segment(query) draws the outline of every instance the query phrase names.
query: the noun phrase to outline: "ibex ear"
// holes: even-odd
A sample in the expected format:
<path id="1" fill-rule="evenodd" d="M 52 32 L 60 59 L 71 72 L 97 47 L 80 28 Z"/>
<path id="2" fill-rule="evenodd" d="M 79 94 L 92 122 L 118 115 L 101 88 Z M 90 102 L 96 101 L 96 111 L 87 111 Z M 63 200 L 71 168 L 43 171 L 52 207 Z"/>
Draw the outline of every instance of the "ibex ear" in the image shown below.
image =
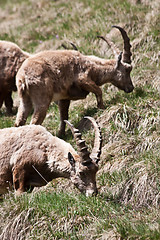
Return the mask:
<path id="1" fill-rule="evenodd" d="M 70 163 L 73 168 L 75 167 L 75 162 L 74 158 L 70 152 L 68 152 L 68 159 Z"/>
<path id="2" fill-rule="evenodd" d="M 116 69 L 119 68 L 119 67 L 121 63 L 122 56 L 122 52 L 121 52 L 118 57 L 116 65 Z"/>

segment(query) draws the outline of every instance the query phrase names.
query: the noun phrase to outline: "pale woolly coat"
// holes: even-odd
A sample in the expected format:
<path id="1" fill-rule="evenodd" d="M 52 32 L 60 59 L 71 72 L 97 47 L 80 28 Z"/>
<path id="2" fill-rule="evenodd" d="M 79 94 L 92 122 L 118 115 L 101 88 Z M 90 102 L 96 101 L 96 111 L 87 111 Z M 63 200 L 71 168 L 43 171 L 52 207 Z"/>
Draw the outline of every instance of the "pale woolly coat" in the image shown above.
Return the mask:
<path id="1" fill-rule="evenodd" d="M 17 128 L 15 127 L 3 129 L 0 130 L 0 195 L 6 192 L 8 187 L 12 189 L 12 184 L 18 195 L 19 194 L 31 188 L 43 186 L 48 182 L 55 178 L 59 177 L 70 178 L 73 184 L 76 185 L 81 192 L 94 192 L 96 189 L 95 174 L 98 169 L 95 163 L 90 163 L 88 167 L 82 164 L 80 157 L 70 144 L 59 138 L 54 136 L 50 133 L 43 127 L 38 125 L 28 125 Z M 73 157 L 75 162 L 69 162 L 68 157 L 68 153 L 71 153 Z M 84 176 L 80 175 L 83 171 Z M 40 173 L 39 175 L 37 171 Z"/>

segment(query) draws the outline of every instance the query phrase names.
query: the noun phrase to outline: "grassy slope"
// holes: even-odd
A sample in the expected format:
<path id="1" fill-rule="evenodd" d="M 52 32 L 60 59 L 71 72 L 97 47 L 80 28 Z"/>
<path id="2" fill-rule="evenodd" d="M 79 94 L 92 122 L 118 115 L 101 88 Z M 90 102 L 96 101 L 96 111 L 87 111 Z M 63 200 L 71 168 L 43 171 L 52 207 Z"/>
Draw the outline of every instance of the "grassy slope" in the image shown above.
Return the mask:
<path id="1" fill-rule="evenodd" d="M 74 1 L 61 0 L 57 1 L 41 0 L 16 0 L 0 1 L 0 6 L 1 10 L 0 17 L 0 39 L 9 40 L 15 42 L 26 51 L 35 52 L 46 49 L 60 49 L 62 44 L 72 40 L 84 54 L 93 54 L 103 57 L 111 58 L 111 53 L 106 44 L 95 38 L 99 34 L 104 35 L 108 34 L 117 45 L 122 49 L 122 40 L 118 30 L 110 30 L 113 24 L 119 24 L 126 29 L 132 41 L 133 61 L 132 79 L 136 88 L 133 93 L 128 95 L 109 85 L 102 87 L 106 109 L 102 111 L 96 108 L 95 96 L 91 94 L 85 100 L 73 102 L 70 111 L 70 121 L 76 125 L 83 116 L 90 115 L 96 118 L 102 128 L 103 136 L 103 148 L 99 171 L 97 175 L 97 181 L 100 194 L 95 198 L 85 198 L 65 180 L 57 180 L 48 186 L 33 194 L 28 194 L 16 199 L 10 192 L 0 204 L 0 239 L 102 239 L 155 239 L 159 239 L 160 231 L 159 204 L 160 199 L 159 194 L 160 187 L 159 183 L 160 161 L 159 153 L 160 143 L 160 114 L 159 110 L 160 104 L 159 95 L 160 91 L 159 48 L 160 44 L 159 35 L 160 23 L 159 14 L 160 6 L 157 0 L 152 1 L 152 7 L 147 0 L 140 4 L 134 5 L 132 1 L 121 0 L 105 1 L 88 0 Z M 43 123 L 53 134 L 57 133 L 59 122 L 59 115 L 57 107 L 53 102 L 50 107 L 47 117 Z M 7 117 L 3 108 L 0 113 L 0 128 L 13 126 L 16 117 Z M 84 136 L 89 145 L 92 140 L 92 134 L 89 130 Z M 69 131 L 66 140 L 74 144 Z M 18 97 L 15 93 L 15 102 Z"/>

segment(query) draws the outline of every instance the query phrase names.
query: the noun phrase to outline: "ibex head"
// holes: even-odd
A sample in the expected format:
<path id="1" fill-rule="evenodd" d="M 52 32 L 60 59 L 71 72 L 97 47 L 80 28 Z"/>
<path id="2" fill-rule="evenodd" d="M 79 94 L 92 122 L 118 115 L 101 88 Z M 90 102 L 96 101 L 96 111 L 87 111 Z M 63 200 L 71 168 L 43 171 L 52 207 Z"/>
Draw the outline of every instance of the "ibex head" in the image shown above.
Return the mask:
<path id="1" fill-rule="evenodd" d="M 131 60 L 131 56 L 132 54 L 130 50 L 131 49 L 130 40 L 125 30 L 122 28 L 118 26 L 111 26 L 118 29 L 119 29 L 123 38 L 124 44 L 123 52 L 119 52 L 121 51 L 114 45 L 114 43 L 109 40 L 109 39 L 102 36 L 97 36 L 107 42 L 107 43 L 111 48 L 117 60 L 115 66 L 115 72 L 114 77 L 112 83 L 114 85 L 120 89 L 126 91 L 124 92 L 128 93 L 132 92 L 134 88 L 130 75 L 131 69 L 132 71 Z"/>
<path id="2" fill-rule="evenodd" d="M 91 154 L 88 150 L 84 140 L 81 139 L 81 134 L 78 129 L 77 129 L 71 124 L 67 121 L 65 120 L 66 124 L 67 123 L 71 130 L 77 145 L 78 154 L 75 159 L 71 153 L 69 151 L 68 155 L 68 158 L 71 165 L 71 174 L 70 178 L 72 182 L 81 192 L 86 194 L 86 196 L 90 196 L 94 194 L 96 195 L 98 191 L 97 192 L 96 179 L 96 173 L 98 170 L 98 163 L 100 159 L 101 149 L 102 145 L 102 141 L 101 132 L 96 122 L 93 118 L 89 117 L 85 117 L 87 118 L 91 121 L 94 127 L 95 131 L 95 137 L 94 144 Z"/>

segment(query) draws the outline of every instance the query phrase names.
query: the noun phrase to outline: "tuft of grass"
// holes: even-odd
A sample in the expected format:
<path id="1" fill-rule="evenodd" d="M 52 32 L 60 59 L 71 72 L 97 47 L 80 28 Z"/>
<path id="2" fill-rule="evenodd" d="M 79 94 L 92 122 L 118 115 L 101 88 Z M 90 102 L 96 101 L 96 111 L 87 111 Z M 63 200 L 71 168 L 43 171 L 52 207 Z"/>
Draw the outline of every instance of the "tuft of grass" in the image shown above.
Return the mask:
<path id="1" fill-rule="evenodd" d="M 1 118 L 0 123 L 0 129 L 4 128 L 8 128 L 14 126 L 15 119 L 14 115 L 13 117 L 9 117 L 6 115 L 5 114 L 3 111 L 1 114 L 0 112 L 0 120 Z"/>
<path id="2" fill-rule="evenodd" d="M 0 237 L 6 236 L 10 237 L 15 232 L 18 227 L 18 221 L 22 228 L 27 230 L 26 240 L 29 236 L 32 239 L 61 239 L 62 237 L 66 239 L 82 239 L 86 238 L 95 239 L 99 238 L 105 232 L 114 226 L 118 237 L 119 234 L 124 239 L 132 235 L 131 239 L 146 239 L 143 237 L 148 237 L 151 239 L 159 234 L 159 230 L 158 225 L 151 226 L 152 218 L 157 219 L 158 217 L 155 210 L 147 210 L 146 208 L 148 218 L 144 220 L 142 210 L 134 210 L 129 207 L 123 207 L 117 202 L 107 199 L 107 196 L 99 196 L 95 198 L 87 198 L 81 194 L 77 195 L 63 192 L 49 192 L 41 191 L 41 192 L 29 194 L 24 194 L 21 198 L 16 198 L 13 196 L 6 200 L 8 206 L 5 213 L 3 214 L 7 220 L 11 220 L 14 214 L 14 210 L 11 206 L 15 205 L 17 212 L 17 222 L 11 221 L 8 222 L 10 229 L 6 228 L 8 232 L 2 233 Z M 12 224 L 17 227 L 13 230 Z M 134 222 L 130 221 L 133 217 Z M 147 226 L 145 225 L 147 220 Z M 12 229 L 13 232 L 9 231 Z"/>
<path id="3" fill-rule="evenodd" d="M 149 151 L 142 153 L 135 159 L 129 159 L 118 171 L 112 159 L 113 165 L 112 170 L 108 169 L 108 171 L 103 172 L 98 178 L 100 186 L 102 187 L 108 188 L 108 194 L 114 193 L 113 199 L 116 199 L 121 202 L 129 203 L 138 208 L 145 206 L 154 205 L 156 208 L 160 202 L 159 190 L 160 186 L 159 183 L 160 179 L 159 178 L 160 165 L 159 151 L 157 150 L 153 151 L 149 150 Z M 107 187 L 106 185 L 107 182 Z"/>

